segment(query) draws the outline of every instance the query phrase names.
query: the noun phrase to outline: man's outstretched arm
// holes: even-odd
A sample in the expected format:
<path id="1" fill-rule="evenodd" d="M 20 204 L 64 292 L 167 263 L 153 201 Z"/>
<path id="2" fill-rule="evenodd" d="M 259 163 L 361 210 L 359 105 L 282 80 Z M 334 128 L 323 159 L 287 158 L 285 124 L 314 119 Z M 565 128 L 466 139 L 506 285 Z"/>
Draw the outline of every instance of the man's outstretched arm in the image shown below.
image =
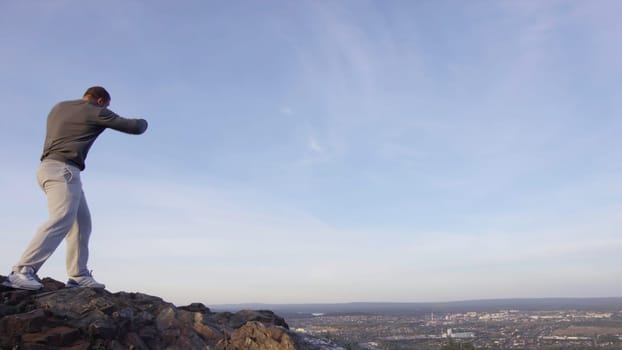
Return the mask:
<path id="1" fill-rule="evenodd" d="M 124 118 L 120 116 L 105 107 L 101 112 L 98 117 L 97 123 L 102 126 L 108 128 L 131 134 L 136 134 L 136 135 L 144 133 L 148 129 L 148 124 L 146 120 L 141 118 L 136 119 Z"/>

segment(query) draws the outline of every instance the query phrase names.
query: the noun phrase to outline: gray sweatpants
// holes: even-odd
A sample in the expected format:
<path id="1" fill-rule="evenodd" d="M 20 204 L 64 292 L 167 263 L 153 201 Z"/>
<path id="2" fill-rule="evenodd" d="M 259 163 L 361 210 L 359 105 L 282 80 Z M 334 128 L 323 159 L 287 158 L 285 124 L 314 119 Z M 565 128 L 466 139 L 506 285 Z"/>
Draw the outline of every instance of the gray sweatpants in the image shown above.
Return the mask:
<path id="1" fill-rule="evenodd" d="M 13 267 L 13 271 L 19 271 L 22 267 L 27 266 L 33 267 L 36 273 L 56 249 L 63 239 L 66 239 L 67 252 L 66 259 L 66 267 L 69 277 L 88 275 L 87 263 L 89 254 L 88 243 L 91 231 L 91 219 L 89 209 L 82 188 L 79 168 L 55 160 L 47 159 L 42 161 L 37 171 L 37 177 L 39 184 L 46 195 L 49 214 L 49 219 L 41 225 L 17 264 Z"/>

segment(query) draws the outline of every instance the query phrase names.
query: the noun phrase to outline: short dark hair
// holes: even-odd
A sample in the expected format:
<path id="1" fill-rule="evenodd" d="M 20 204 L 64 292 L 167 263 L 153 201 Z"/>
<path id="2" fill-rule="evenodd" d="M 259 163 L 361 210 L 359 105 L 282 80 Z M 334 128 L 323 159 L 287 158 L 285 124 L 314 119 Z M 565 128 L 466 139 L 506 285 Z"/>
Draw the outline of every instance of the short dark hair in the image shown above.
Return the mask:
<path id="1" fill-rule="evenodd" d="M 110 95 L 106 90 L 106 89 L 100 86 L 92 86 L 94 87 L 89 87 L 86 91 L 83 96 L 85 96 L 89 95 L 97 99 L 101 98 L 107 101 L 111 101 L 111 97 Z"/>

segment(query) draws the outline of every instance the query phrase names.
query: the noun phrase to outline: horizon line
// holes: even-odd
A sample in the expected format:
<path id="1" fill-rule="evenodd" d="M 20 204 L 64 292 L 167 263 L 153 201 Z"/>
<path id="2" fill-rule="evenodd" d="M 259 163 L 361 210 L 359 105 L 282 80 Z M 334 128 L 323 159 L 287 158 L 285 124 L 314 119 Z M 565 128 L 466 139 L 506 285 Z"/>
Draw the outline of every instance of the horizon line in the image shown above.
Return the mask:
<path id="1" fill-rule="evenodd" d="M 448 304 L 457 303 L 480 302 L 518 301 L 531 301 L 538 300 L 542 301 L 547 300 L 557 300 L 561 301 L 566 300 L 607 300 L 618 299 L 622 302 L 622 296 L 599 296 L 595 297 L 518 297 L 496 298 L 469 299 L 445 301 L 362 301 L 340 302 L 304 302 L 282 303 L 254 302 L 230 303 L 213 304 L 214 307 L 222 306 L 255 305 L 286 305 L 290 306 L 301 305 L 354 305 L 358 304 L 362 305 L 369 304 L 391 304 L 395 305 L 404 304 Z"/>

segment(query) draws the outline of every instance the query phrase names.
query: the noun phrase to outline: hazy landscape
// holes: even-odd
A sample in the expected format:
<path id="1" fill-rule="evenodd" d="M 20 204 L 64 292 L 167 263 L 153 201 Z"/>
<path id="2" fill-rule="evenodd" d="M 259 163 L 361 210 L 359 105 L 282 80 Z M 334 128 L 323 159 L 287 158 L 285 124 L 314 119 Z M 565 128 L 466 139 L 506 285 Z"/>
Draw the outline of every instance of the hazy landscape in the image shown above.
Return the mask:
<path id="1" fill-rule="evenodd" d="M 407 302 L 403 303 L 373 302 L 332 303 L 282 304 L 270 304 L 256 303 L 212 305 L 212 309 L 219 310 L 262 309 L 269 309 L 284 315 L 288 315 L 320 313 L 329 314 L 352 313 L 378 313 L 389 314 L 443 312 L 466 312 L 471 311 L 488 312 L 500 309 L 518 309 L 536 311 L 546 311 L 562 309 L 591 310 L 605 311 L 614 308 L 622 309 L 622 297 L 613 297 L 609 298 L 544 298 L 522 299 L 491 299 L 444 302 Z"/>
<path id="2" fill-rule="evenodd" d="M 242 309 L 247 308 L 268 308 L 284 316 L 292 329 L 318 337 L 330 340 L 344 348 L 372 350 L 377 349 L 405 350 L 416 349 L 582 349 L 590 348 L 621 349 L 622 323 L 622 298 L 544 298 L 540 299 L 513 299 L 481 300 L 433 303 L 356 303 L 334 304 L 271 305 L 263 304 L 223 305 L 214 308 Z"/>

